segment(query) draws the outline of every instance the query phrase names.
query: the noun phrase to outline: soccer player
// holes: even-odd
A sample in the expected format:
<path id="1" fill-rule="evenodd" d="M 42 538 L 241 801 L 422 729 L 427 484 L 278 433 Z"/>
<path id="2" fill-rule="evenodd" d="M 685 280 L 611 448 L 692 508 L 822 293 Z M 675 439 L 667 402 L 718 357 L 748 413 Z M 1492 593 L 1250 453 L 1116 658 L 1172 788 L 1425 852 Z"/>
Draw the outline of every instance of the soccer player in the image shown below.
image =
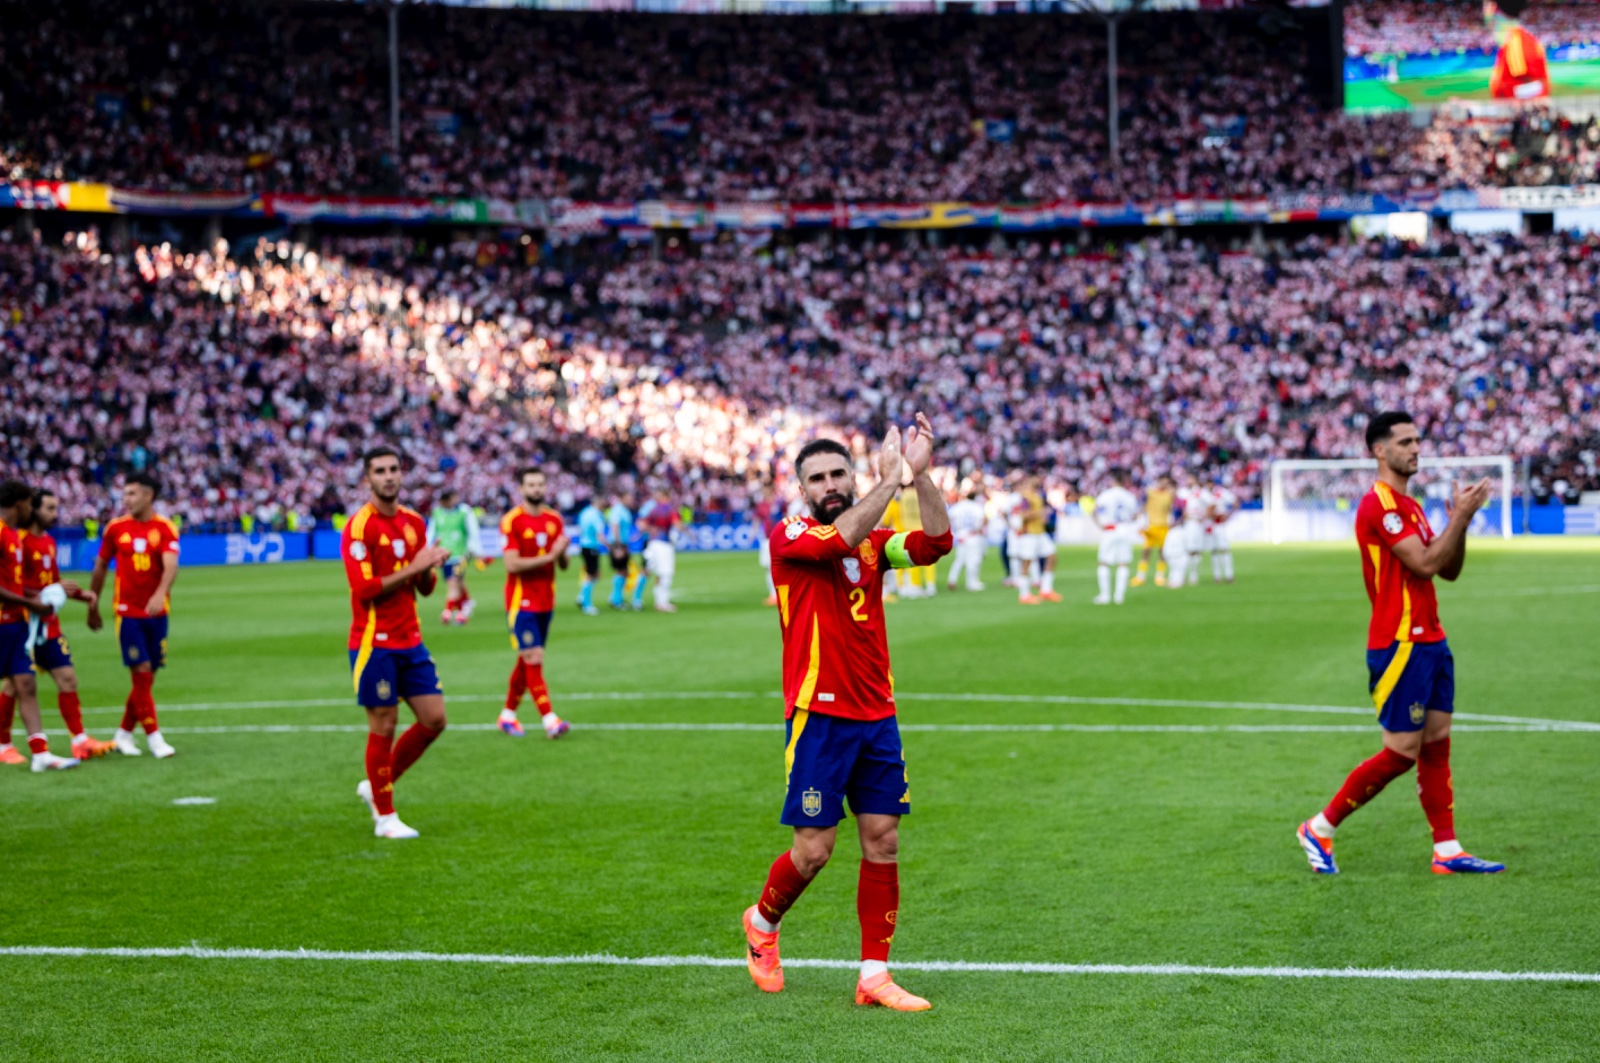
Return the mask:
<path id="1" fill-rule="evenodd" d="M 1187 585 L 1193 586 L 1198 585 L 1202 553 L 1206 545 L 1206 535 L 1204 527 L 1211 504 L 1208 490 L 1191 473 L 1185 473 L 1185 484 L 1179 490 L 1179 498 L 1182 510 L 1181 539 L 1179 544 L 1185 555 L 1185 574 Z"/>
<path id="2" fill-rule="evenodd" d="M 58 612 L 39 620 L 39 629 L 34 638 L 33 660 L 36 668 L 49 674 L 56 686 L 58 707 L 71 741 L 72 756 L 81 760 L 103 756 L 114 748 L 113 743 L 93 739 L 84 729 L 76 674 L 67 640 L 62 632 Z M 56 543 L 50 531 L 58 521 L 60 500 L 49 489 L 38 489 L 33 496 L 31 521 L 22 536 L 24 555 L 24 580 L 28 591 L 36 597 L 45 587 L 61 582 Z M 62 583 L 69 599 L 95 604 L 95 596 L 71 583 Z"/>
<path id="3" fill-rule="evenodd" d="M 577 603 L 586 616 L 598 616 L 600 611 L 593 604 L 593 588 L 599 577 L 601 555 L 607 551 L 608 545 L 606 518 L 596 499 L 592 496 L 578 514 L 578 533 L 583 572 Z"/>
<path id="4" fill-rule="evenodd" d="M 482 557 L 479 522 L 475 510 L 461 501 L 459 491 L 448 487 L 441 495 L 428 520 L 426 531 L 428 543 L 444 547 L 451 553 L 442 570 L 446 582 L 447 599 L 440 621 L 445 624 L 465 624 L 471 617 L 475 604 L 465 584 L 465 571 L 468 561 Z"/>
<path id="5" fill-rule="evenodd" d="M 644 553 L 647 573 L 656 580 L 653 598 L 655 610 L 674 614 L 677 610 L 671 601 L 672 584 L 675 573 L 675 550 L 671 538 L 672 531 L 680 522 L 678 510 L 670 502 L 670 496 L 665 487 L 658 487 L 654 493 L 652 502 L 647 506 L 640 521 L 648 537 Z M 642 599 L 642 581 L 635 593 L 636 602 Z"/>
<path id="6" fill-rule="evenodd" d="M 1226 525 L 1237 505 L 1238 499 L 1219 475 L 1204 496 L 1208 509 L 1202 528 L 1204 549 L 1210 552 L 1214 583 L 1235 581 L 1230 539 Z"/>
<path id="7" fill-rule="evenodd" d="M 114 607 L 117 634 L 125 667 L 130 670 L 131 688 L 120 725 L 112 738 L 117 752 L 130 756 L 141 755 L 132 732 L 136 722 L 145 730 L 149 752 L 158 760 L 173 756 L 176 751 L 160 733 L 153 691 L 154 675 L 166 662 L 170 591 L 179 570 L 179 536 L 176 524 L 153 510 L 162 485 L 154 475 L 143 471 L 127 475 L 122 492 L 126 513 L 110 521 L 104 528 L 91 578 L 90 592 L 95 600 L 88 608 L 88 626 L 92 632 L 103 628 L 99 605 L 110 562 L 115 559 Z"/>
<path id="8" fill-rule="evenodd" d="M 622 493 L 618 492 L 613 495 L 612 503 L 605 512 L 609 542 L 609 554 L 613 572 L 612 587 L 609 604 L 612 609 L 620 611 L 626 608 L 625 594 L 632 561 L 632 552 L 630 544 L 634 534 L 635 524 L 633 513 Z"/>
<path id="9" fill-rule="evenodd" d="M 1145 504 L 1146 522 L 1144 533 L 1144 549 L 1131 585 L 1140 586 L 1148 579 L 1151 555 L 1155 554 L 1156 562 L 1155 586 L 1166 585 L 1167 564 L 1165 560 L 1165 544 L 1170 527 L 1175 499 L 1174 483 L 1168 475 L 1160 475 L 1147 495 Z"/>
<path id="10" fill-rule="evenodd" d="M 426 524 L 419 513 L 398 503 L 403 477 L 402 458 L 395 448 L 380 444 L 362 455 L 364 478 L 372 497 L 346 523 L 340 548 L 351 593 L 352 623 L 348 642 L 354 691 L 368 718 L 369 730 L 365 760 L 366 774 L 356 792 L 372 814 L 376 838 L 415 839 L 420 833 L 402 822 L 394 810 L 394 785 L 446 728 L 445 703 L 433 660 L 423 644 L 416 604 L 416 594 L 430 595 L 437 585 L 437 568 L 450 558 L 448 548 L 426 544 Z M 407 700 L 416 722 L 395 740 L 399 699 Z"/>
<path id="11" fill-rule="evenodd" d="M 1529 5 L 1528 0 L 1486 0 L 1483 6 L 1485 22 L 1494 38 L 1498 49 L 1489 79 L 1490 98 L 1523 101 L 1548 97 L 1551 91 L 1546 53 L 1539 39 L 1524 27 L 1522 19 Z"/>
<path id="12" fill-rule="evenodd" d="M 1093 517 L 1102 532 L 1098 553 L 1097 573 L 1099 593 L 1092 603 L 1097 605 L 1124 604 L 1137 529 L 1139 507 L 1137 499 L 1126 486 L 1127 474 L 1122 469 L 1112 469 L 1110 473 L 1111 485 L 1095 497 Z M 1112 567 L 1115 567 L 1115 586 L 1113 591 Z"/>
<path id="13" fill-rule="evenodd" d="M 958 576 L 965 571 L 965 589 L 982 592 L 981 569 L 986 551 L 985 530 L 986 517 L 983 504 L 976 499 L 977 486 L 967 485 L 960 500 L 949 508 L 949 517 L 954 544 L 953 560 L 947 579 L 947 588 L 952 591 L 957 589 Z"/>
<path id="14" fill-rule="evenodd" d="M 784 987 L 778 940 L 780 920 L 831 857 L 846 799 L 856 818 L 862 851 L 857 898 L 863 961 L 854 1000 L 905 1011 L 925 1010 L 930 1004 L 895 985 L 886 965 L 899 914 L 898 822 L 911 809 L 902 748 L 897 726 L 881 592 L 884 570 L 931 565 L 952 548 L 944 499 L 928 474 L 934 442 L 928 420 L 920 413 L 902 448 L 899 429 L 890 427 L 878 455 L 878 483 L 857 503 L 850 452 L 835 440 L 817 439 L 803 446 L 793 464 L 811 513 L 784 523 L 771 537 L 783 646 L 783 686 L 788 719 L 785 755 L 787 790 L 781 822 L 794 828 L 793 846 L 773 863 L 757 903 L 744 912 L 748 968 L 759 989 L 775 993 Z M 904 533 L 875 528 L 900 483 L 902 464 L 910 470 L 920 498 L 923 531 Z"/>
<path id="15" fill-rule="evenodd" d="M 32 490 L 24 483 L 13 480 L 0 483 L 0 675 L 9 687 L 7 693 L 21 713 L 26 728 L 33 772 L 76 768 L 78 759 L 59 757 L 49 751 L 38 702 L 36 679 L 28 653 L 30 629 L 28 614 L 48 618 L 54 610 L 26 589 L 24 553 L 20 532 L 32 518 Z M 22 758 L 10 742 L 10 714 L 7 710 L 4 735 L 0 735 L 0 763 L 22 763 Z"/>
<path id="16" fill-rule="evenodd" d="M 1031 475 L 1023 478 L 1018 491 L 1018 508 L 1021 518 L 1021 533 L 1018 539 L 1018 551 L 1024 567 L 1018 600 L 1023 604 L 1038 604 L 1045 601 L 1060 602 L 1063 598 L 1053 590 L 1055 543 L 1047 531 L 1049 512 L 1040 477 Z M 1030 582 L 1036 574 L 1039 590 L 1037 595 L 1029 593 Z"/>
<path id="17" fill-rule="evenodd" d="M 1297 827 L 1297 837 L 1315 873 L 1337 874 L 1333 851 L 1334 830 L 1351 814 L 1416 764 L 1419 797 L 1434 839 L 1432 871 L 1437 874 L 1502 872 L 1505 865 L 1466 854 L 1456 837 L 1449 737 L 1455 690 L 1453 660 L 1438 614 L 1433 576 L 1456 581 L 1464 565 L 1468 528 L 1475 513 L 1490 497 L 1489 479 L 1455 489 L 1445 530 L 1435 534 L 1420 504 L 1406 493 L 1419 465 L 1420 437 L 1411 416 L 1403 412 L 1386 412 L 1371 418 L 1365 432 L 1370 454 L 1378 460 L 1378 479 L 1357 508 L 1355 527 L 1367 592 L 1373 608 L 1367 643 L 1369 685 L 1382 731 L 1382 749 L 1355 769 L 1325 809 Z"/>
<path id="18" fill-rule="evenodd" d="M 503 558 L 507 574 L 505 593 L 508 627 L 513 649 L 517 654 L 509 681 L 507 700 L 497 723 L 502 731 L 515 738 L 526 734 L 516 714 L 524 694 L 531 694 L 548 739 L 557 739 L 570 728 L 554 711 L 542 671 L 545 647 L 555 607 L 555 571 L 566 568 L 568 541 L 560 513 L 546 505 L 547 480 L 544 471 L 530 466 L 517 473 L 522 503 L 503 516 L 500 528 L 504 537 Z"/>

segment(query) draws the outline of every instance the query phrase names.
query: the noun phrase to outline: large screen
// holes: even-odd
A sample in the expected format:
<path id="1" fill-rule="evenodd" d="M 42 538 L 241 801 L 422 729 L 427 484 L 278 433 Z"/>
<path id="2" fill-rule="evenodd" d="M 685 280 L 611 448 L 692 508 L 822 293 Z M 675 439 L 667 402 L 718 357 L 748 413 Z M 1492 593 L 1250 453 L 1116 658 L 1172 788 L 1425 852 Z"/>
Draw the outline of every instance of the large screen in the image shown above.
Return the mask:
<path id="1" fill-rule="evenodd" d="M 1452 100 L 1526 102 L 1573 96 L 1600 96 L 1600 1 L 1556 2 L 1549 0 L 1488 0 L 1484 2 L 1432 2 L 1428 0 L 1355 0 L 1345 7 L 1345 102 L 1347 109 L 1361 111 L 1395 110 L 1440 104 Z"/>

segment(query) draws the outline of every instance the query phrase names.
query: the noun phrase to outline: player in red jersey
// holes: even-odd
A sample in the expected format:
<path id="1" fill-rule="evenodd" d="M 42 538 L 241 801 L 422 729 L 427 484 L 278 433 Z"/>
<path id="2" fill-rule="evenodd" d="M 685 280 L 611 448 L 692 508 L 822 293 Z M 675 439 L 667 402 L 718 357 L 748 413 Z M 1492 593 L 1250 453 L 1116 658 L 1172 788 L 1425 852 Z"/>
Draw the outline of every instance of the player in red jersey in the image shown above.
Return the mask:
<path id="1" fill-rule="evenodd" d="M 114 744 L 93 739 L 84 729 L 76 674 L 67 640 L 62 631 L 58 612 L 40 620 L 41 627 L 34 640 L 33 659 L 37 669 L 50 675 L 57 688 L 58 707 L 71 740 L 72 755 L 81 760 L 103 756 L 114 748 Z M 22 536 L 24 555 L 24 578 L 27 589 L 36 596 L 46 587 L 61 582 L 56 543 L 50 531 L 58 521 L 60 500 L 46 488 L 34 492 L 31 521 Z M 62 582 L 68 598 L 94 605 L 97 600 L 90 592 Z"/>
<path id="2" fill-rule="evenodd" d="M 135 472 L 126 478 L 122 492 L 126 513 L 106 524 L 89 586 L 96 601 L 89 606 L 88 625 L 93 632 L 103 628 L 99 604 L 110 561 L 116 560 L 114 607 L 117 633 L 125 666 L 130 670 L 131 689 L 113 744 L 119 753 L 132 756 L 141 754 L 132 733 L 136 720 L 145 729 L 149 751 L 158 759 L 166 759 L 176 752 L 160 733 L 153 693 L 155 671 L 165 666 L 170 592 L 179 568 L 179 534 L 176 525 L 153 509 L 162 485 L 150 472 Z"/>
<path id="3" fill-rule="evenodd" d="M 33 632 L 28 618 L 51 617 L 54 608 L 26 588 L 24 554 L 20 532 L 31 521 L 33 491 L 24 483 L 13 480 L 0 483 L 0 678 L 5 679 L 8 694 L 4 736 L 0 736 L 0 763 L 21 763 L 23 759 L 10 742 L 10 704 L 21 710 L 31 753 L 31 770 L 37 772 L 78 767 L 79 760 L 50 754 L 38 704 L 36 680 L 29 654 Z M 75 584 L 62 587 L 70 594 L 77 591 Z"/>
<path id="4" fill-rule="evenodd" d="M 355 692 L 369 719 L 365 777 L 356 791 L 373 816 L 375 837 L 394 839 L 414 839 L 419 833 L 401 821 L 393 808 L 393 787 L 446 727 L 445 703 L 433 661 L 422 641 L 416 606 L 416 594 L 430 595 L 437 584 L 437 568 L 450 558 L 448 548 L 426 545 L 426 522 L 419 513 L 398 503 L 403 476 L 401 455 L 392 447 L 379 445 L 362 455 L 364 476 L 372 498 L 351 517 L 342 535 L 341 552 L 352 599 L 352 623 L 348 644 Z M 407 702 L 417 720 L 395 741 L 399 699 Z"/>
<path id="5" fill-rule="evenodd" d="M 751 976 L 761 990 L 777 993 L 784 985 L 777 938 L 781 918 L 831 857 L 846 799 L 857 820 L 862 852 L 857 895 L 862 961 L 855 1001 L 906 1011 L 925 1010 L 930 1004 L 896 986 L 886 966 L 899 915 L 898 823 L 911 807 L 897 722 L 883 611 L 883 571 L 931 565 L 950 551 L 953 542 L 943 496 L 929 476 L 933 437 L 927 418 L 919 414 L 902 447 L 898 428 L 889 429 L 878 455 L 879 483 L 856 503 L 850 454 L 833 440 L 817 439 L 800 450 L 794 464 L 811 516 L 795 517 L 776 528 L 770 540 L 783 643 L 783 686 L 787 711 L 786 796 L 781 822 L 794 828 L 793 846 L 772 864 L 759 900 L 743 914 Z M 902 481 L 902 462 L 912 475 L 921 509 L 923 530 L 902 533 L 876 528 Z"/>
<path id="6" fill-rule="evenodd" d="M 517 738 L 525 733 L 516 713 L 524 693 L 531 694 L 547 737 L 554 740 L 567 732 L 569 726 L 553 711 L 542 671 L 544 652 L 555 605 L 555 570 L 566 567 L 568 540 L 560 514 L 546 505 L 546 477 L 542 470 L 530 467 L 519 471 L 518 480 L 523 503 L 504 515 L 500 527 L 504 537 L 503 558 L 507 574 L 505 600 L 511 643 L 517 657 L 510 675 L 507 700 L 497 723 L 503 732 Z"/>
<path id="7" fill-rule="evenodd" d="M 1329 875 L 1339 871 L 1333 857 L 1333 833 L 1344 818 L 1378 794 L 1390 782 L 1417 765 L 1419 797 L 1434 838 L 1434 873 L 1499 873 L 1505 866 L 1466 854 L 1456 838 L 1449 735 L 1454 703 L 1454 664 L 1438 614 L 1433 576 L 1453 581 L 1462 573 L 1469 524 L 1491 493 L 1488 479 L 1455 490 L 1444 531 L 1434 533 L 1420 504 L 1406 493 L 1419 465 L 1420 436 L 1410 415 L 1391 411 L 1371 418 L 1365 440 L 1378 465 L 1378 481 L 1358 506 L 1355 523 L 1367 591 L 1373 609 L 1368 636 L 1369 685 L 1383 734 L 1381 751 L 1354 769 L 1328 806 L 1297 829 L 1297 837 L 1314 871 Z"/>

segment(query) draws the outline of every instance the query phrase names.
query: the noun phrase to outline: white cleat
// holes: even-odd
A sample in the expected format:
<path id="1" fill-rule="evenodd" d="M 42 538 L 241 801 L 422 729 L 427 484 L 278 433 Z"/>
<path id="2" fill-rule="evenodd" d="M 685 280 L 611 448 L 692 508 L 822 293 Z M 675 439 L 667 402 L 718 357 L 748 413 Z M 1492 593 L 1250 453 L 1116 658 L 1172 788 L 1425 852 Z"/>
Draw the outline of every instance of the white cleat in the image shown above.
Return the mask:
<path id="1" fill-rule="evenodd" d="M 154 732 L 147 736 L 147 746 L 152 756 L 157 759 L 165 759 L 174 756 L 177 751 L 158 732 Z"/>
<path id="2" fill-rule="evenodd" d="M 1092 605 L 1107 605 L 1111 604 L 1111 599 L 1104 596 L 1098 596 L 1093 599 Z"/>
<path id="3" fill-rule="evenodd" d="M 115 733 L 112 741 L 114 747 L 118 753 L 127 756 L 141 756 L 143 752 L 136 743 L 132 733 L 119 728 Z"/>
<path id="4" fill-rule="evenodd" d="M 77 758 L 65 758 L 49 752 L 33 754 L 31 762 L 31 772 L 38 773 L 48 771 L 73 769 L 79 766 L 80 762 Z"/>
<path id="5" fill-rule="evenodd" d="M 375 824 L 379 821 L 380 815 L 374 800 L 370 780 L 364 779 L 357 785 L 357 795 L 367 806 Z"/>
<path id="6" fill-rule="evenodd" d="M 398 840 L 419 838 L 419 832 L 403 823 L 395 813 L 377 817 L 374 833 L 376 837 Z"/>

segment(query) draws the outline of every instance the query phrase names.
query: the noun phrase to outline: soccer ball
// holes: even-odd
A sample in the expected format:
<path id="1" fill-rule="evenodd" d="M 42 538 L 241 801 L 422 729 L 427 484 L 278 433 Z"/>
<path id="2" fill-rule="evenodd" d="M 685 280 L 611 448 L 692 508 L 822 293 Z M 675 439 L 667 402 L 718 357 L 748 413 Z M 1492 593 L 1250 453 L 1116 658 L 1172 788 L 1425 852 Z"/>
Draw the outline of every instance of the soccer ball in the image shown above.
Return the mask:
<path id="1" fill-rule="evenodd" d="M 58 611 L 67 603 L 67 595 L 65 589 L 57 582 L 42 589 L 39 594 L 39 600 L 53 610 Z"/>

